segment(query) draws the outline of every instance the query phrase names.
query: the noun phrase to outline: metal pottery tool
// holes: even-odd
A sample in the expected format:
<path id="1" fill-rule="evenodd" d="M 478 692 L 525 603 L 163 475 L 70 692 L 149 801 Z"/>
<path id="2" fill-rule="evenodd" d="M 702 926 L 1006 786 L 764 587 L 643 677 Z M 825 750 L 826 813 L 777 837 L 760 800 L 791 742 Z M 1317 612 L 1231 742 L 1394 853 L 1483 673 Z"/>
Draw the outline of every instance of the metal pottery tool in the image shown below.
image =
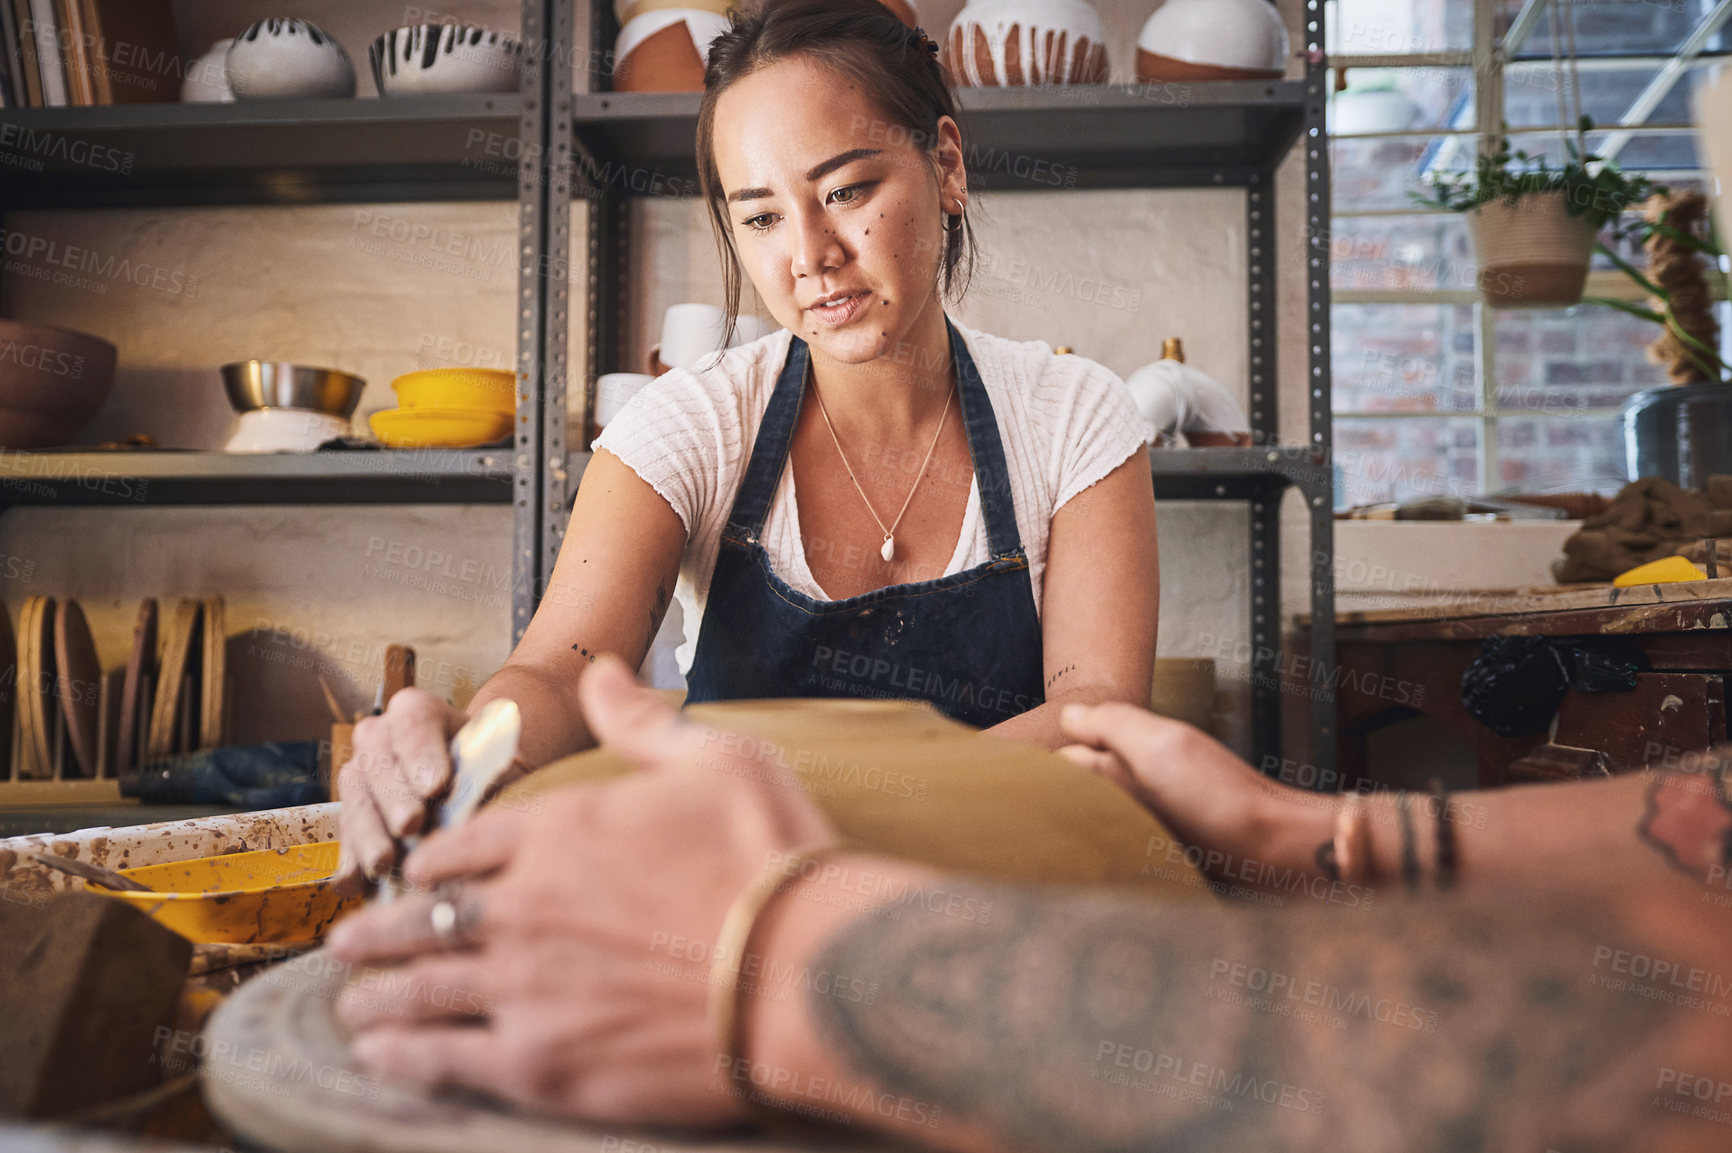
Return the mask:
<path id="1" fill-rule="evenodd" d="M 463 725 L 450 742 L 448 750 L 453 772 L 451 786 L 443 800 L 432 807 L 431 828 L 454 828 L 468 819 L 503 773 L 509 768 L 516 754 L 521 733 L 521 715 L 515 701 L 497 699 L 489 702 Z M 379 885 L 378 900 L 387 901 L 407 890 L 398 872 L 393 872 Z M 406 856 L 420 840 L 416 835 L 401 840 L 402 853 Z"/>

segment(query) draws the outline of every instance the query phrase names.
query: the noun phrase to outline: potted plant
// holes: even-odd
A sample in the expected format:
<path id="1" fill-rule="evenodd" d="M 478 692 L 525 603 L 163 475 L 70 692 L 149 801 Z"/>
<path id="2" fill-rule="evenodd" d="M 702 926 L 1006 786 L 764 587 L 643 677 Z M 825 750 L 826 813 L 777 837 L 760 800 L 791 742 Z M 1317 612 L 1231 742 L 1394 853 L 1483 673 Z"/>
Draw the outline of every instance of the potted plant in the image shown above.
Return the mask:
<path id="1" fill-rule="evenodd" d="M 1732 284 L 1720 263 L 1725 251 L 1715 228 L 1710 200 L 1701 192 L 1670 193 L 1662 189 L 1647 203 L 1644 215 L 1627 230 L 1647 251 L 1647 271 L 1639 270 L 1605 245 L 1599 250 L 1651 297 L 1644 303 L 1596 296 L 1588 300 L 1655 323 L 1663 330 L 1647 351 L 1650 359 L 1666 368 L 1672 384 L 1635 394 L 1621 408 L 1629 480 L 1657 475 L 1687 488 L 1701 487 L 1712 474 L 1732 471 L 1732 391 L 1725 387 L 1730 368 L 1719 352 L 1719 326 L 1713 311 L 1715 294 L 1709 278 L 1716 280 L 1723 298 Z"/>
<path id="2" fill-rule="evenodd" d="M 1624 173 L 1615 163 L 1586 152 L 1577 141 L 1593 126 L 1586 116 L 1578 124 L 1577 140 L 1565 140 L 1569 158 L 1562 167 L 1553 168 L 1544 157 L 1513 148 L 1506 134 L 1498 139 L 1496 147 L 1480 153 L 1474 170 L 1435 176 L 1430 196 L 1415 195 L 1420 202 L 1467 214 L 1479 265 L 1478 285 L 1485 302 L 1496 308 L 1569 306 L 1580 302 L 1596 238 L 1609 225 L 1615 235 L 1623 235 L 1622 213 L 1645 202 L 1657 188 L 1643 176 Z"/>

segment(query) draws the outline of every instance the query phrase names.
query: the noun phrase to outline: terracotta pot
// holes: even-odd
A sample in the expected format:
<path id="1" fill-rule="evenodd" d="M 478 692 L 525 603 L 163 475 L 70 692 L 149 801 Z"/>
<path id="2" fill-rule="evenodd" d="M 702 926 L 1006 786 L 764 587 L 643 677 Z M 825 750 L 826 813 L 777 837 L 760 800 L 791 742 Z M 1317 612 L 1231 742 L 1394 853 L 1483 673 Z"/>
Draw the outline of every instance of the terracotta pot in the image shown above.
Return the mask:
<path id="1" fill-rule="evenodd" d="M 946 37 L 942 58 L 957 86 L 1014 86 L 1100 84 L 1108 79 L 1104 24 L 1095 9 L 1083 0 L 973 0 L 958 14 Z"/>
<path id="2" fill-rule="evenodd" d="M 1289 46 L 1287 29 L 1279 13 L 1268 0 L 1167 0 L 1147 21 L 1138 37 L 1136 69 L 1139 82 L 1181 82 L 1276 79 L 1284 75 Z"/>
<path id="3" fill-rule="evenodd" d="M 1598 229 L 1584 215 L 1569 215 L 1562 191 L 1524 195 L 1513 204 L 1501 199 L 1480 205 L 1467 214 L 1480 268 L 1479 285 L 1484 301 L 1496 308 L 1550 307 L 1565 306 L 1580 302 Z"/>
<path id="4" fill-rule="evenodd" d="M 728 28 L 727 16 L 695 7 L 676 9 L 654 9 L 634 17 L 622 27 L 616 46 L 612 90 L 622 92 L 703 91 L 708 44 Z"/>

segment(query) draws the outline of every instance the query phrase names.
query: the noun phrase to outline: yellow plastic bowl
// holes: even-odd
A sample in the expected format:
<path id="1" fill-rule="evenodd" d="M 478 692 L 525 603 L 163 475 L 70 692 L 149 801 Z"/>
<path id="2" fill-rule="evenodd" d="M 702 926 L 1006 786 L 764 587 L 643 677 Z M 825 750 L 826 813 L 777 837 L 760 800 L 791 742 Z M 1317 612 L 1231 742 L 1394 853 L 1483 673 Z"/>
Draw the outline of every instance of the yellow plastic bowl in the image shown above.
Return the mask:
<path id="1" fill-rule="evenodd" d="M 445 447 L 456 448 L 476 446 L 498 441 L 510 433 L 514 420 L 513 413 L 499 413 L 483 409 L 445 407 L 441 408 L 403 408 L 383 410 L 370 415 L 369 423 L 376 437 L 387 446 L 397 448 Z"/>
<path id="2" fill-rule="evenodd" d="M 403 409 L 440 409 L 449 408 L 480 409 L 514 416 L 516 408 L 516 374 L 510 371 L 478 368 L 441 368 L 413 372 L 397 377 L 391 384 Z"/>
<path id="3" fill-rule="evenodd" d="M 194 942 L 254 943 L 300 941 L 319 938 L 338 917 L 361 904 L 361 898 L 340 896 L 330 879 L 338 864 L 339 844 L 333 841 L 312 843 L 280 849 L 238 853 L 117 870 L 155 890 L 147 893 L 91 889 L 132 905 Z"/>

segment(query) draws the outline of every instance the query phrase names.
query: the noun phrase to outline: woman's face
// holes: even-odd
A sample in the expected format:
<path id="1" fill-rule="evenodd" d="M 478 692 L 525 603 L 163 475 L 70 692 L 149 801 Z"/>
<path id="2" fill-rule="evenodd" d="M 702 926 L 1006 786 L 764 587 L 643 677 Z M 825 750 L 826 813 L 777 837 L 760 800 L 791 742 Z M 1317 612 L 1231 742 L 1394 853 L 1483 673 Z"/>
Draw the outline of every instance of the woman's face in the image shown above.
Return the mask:
<path id="1" fill-rule="evenodd" d="M 715 158 L 735 246 L 743 266 L 774 318 L 820 352 L 845 363 L 863 363 L 914 345 L 910 334 L 929 309 L 939 308 L 937 286 L 944 248 L 943 214 L 966 196 L 959 133 L 951 118 L 940 118 L 938 141 L 912 141 L 908 130 L 887 120 L 866 91 L 820 64 L 794 57 L 765 68 L 735 83 L 718 99 L 714 119 Z M 819 302 L 842 292 L 857 298 L 832 309 L 819 309 Z M 936 142 L 943 171 L 942 192 L 928 151 Z"/>

